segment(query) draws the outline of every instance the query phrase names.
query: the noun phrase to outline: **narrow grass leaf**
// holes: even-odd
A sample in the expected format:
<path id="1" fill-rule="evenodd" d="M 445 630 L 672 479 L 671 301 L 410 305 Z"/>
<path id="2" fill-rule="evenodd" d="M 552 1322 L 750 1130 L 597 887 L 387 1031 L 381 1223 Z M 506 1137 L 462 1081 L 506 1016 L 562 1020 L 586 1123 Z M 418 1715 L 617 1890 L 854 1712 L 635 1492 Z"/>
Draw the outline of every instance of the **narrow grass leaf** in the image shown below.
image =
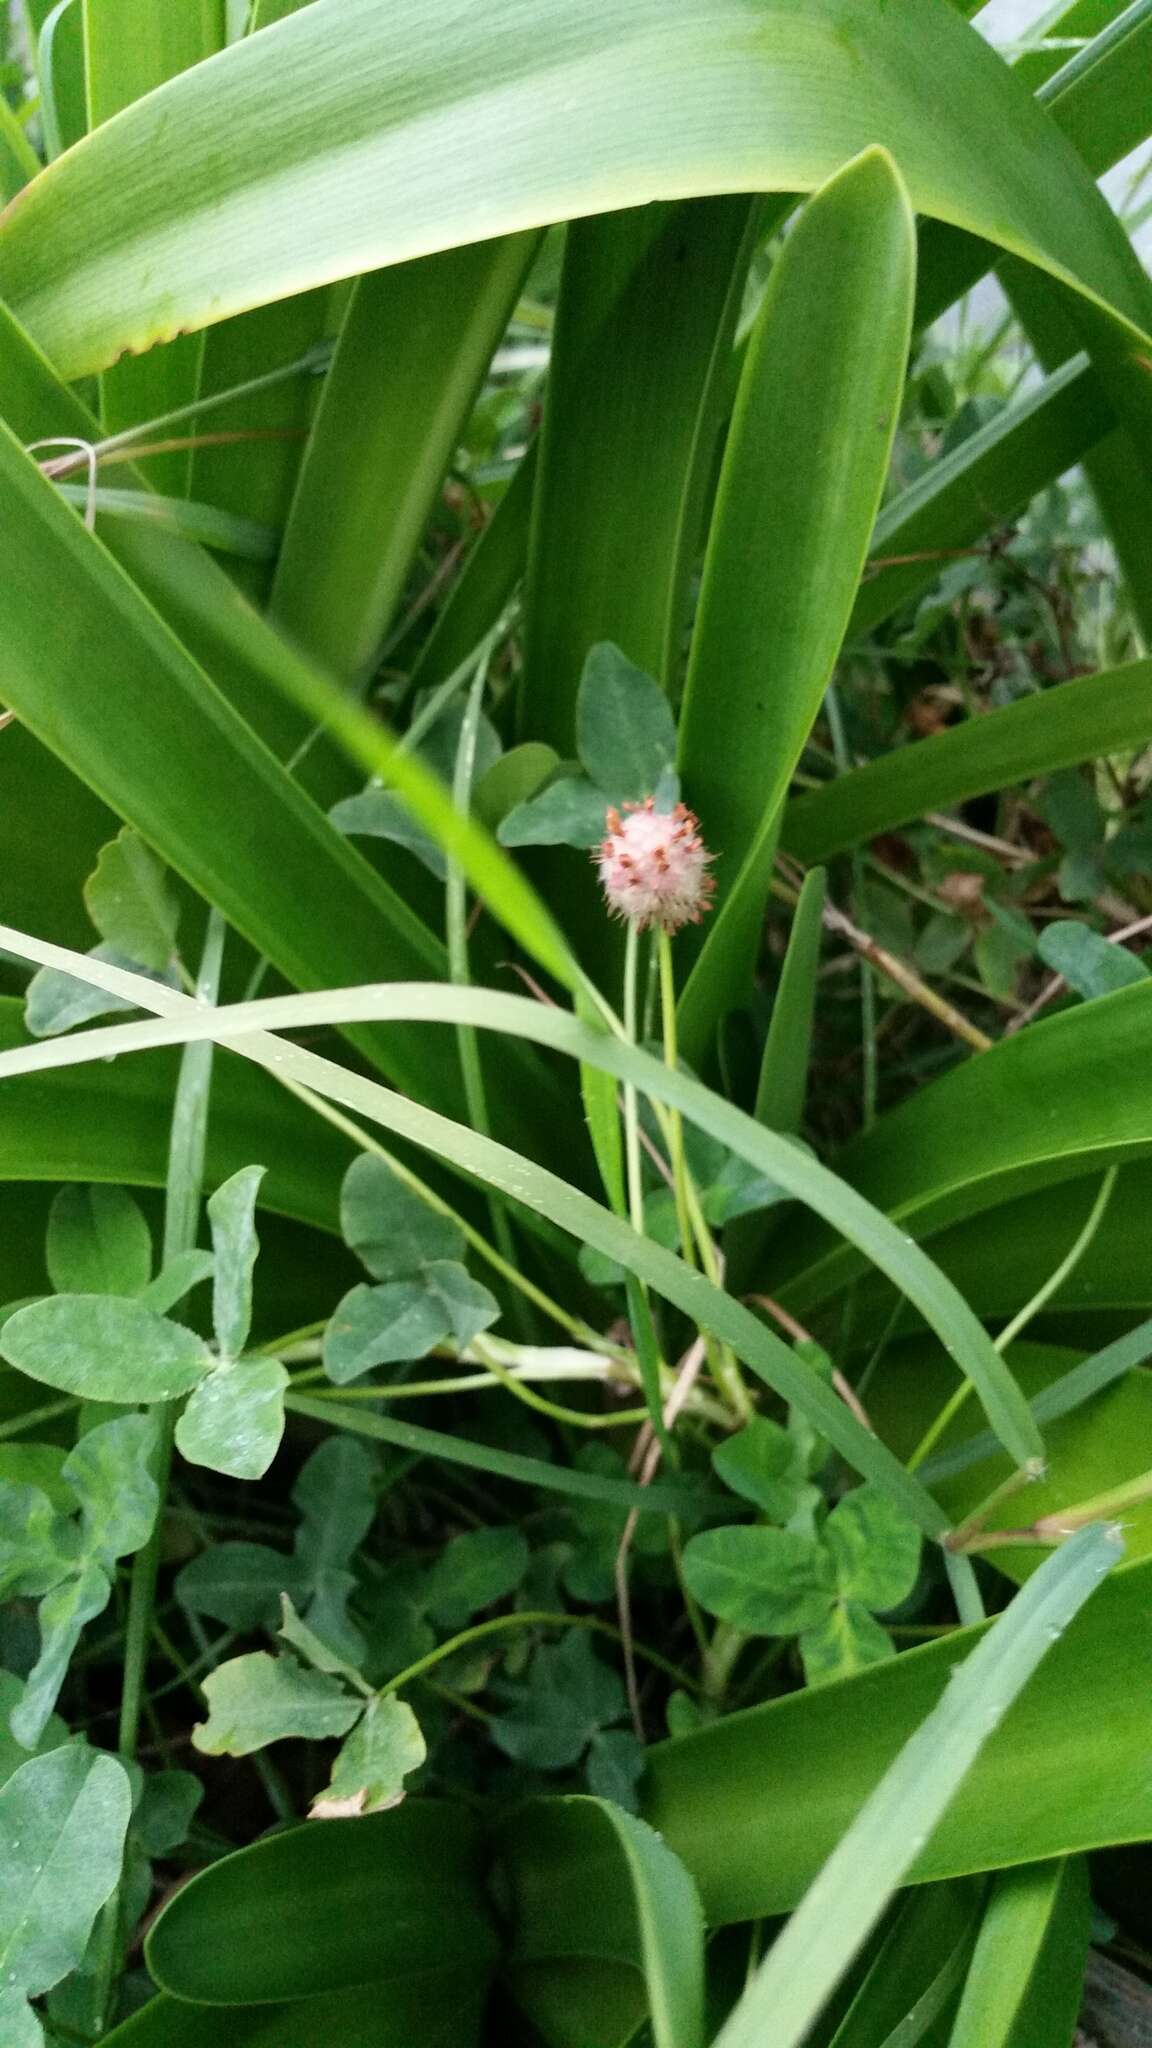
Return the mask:
<path id="1" fill-rule="evenodd" d="M 1028 2004 L 1039 1994 L 1051 2032 L 1046 2038 L 1055 2041 L 1074 2024 L 1091 1926 L 1091 1902 L 1084 1863 L 1075 1858 L 1028 1865 L 1001 1873 L 991 1887 L 947 2048 L 1024 2048 L 1041 2038 L 1035 2030 L 1037 2014 L 1028 2015 Z M 1049 1983 L 1035 1982 L 1042 1967 Z M 1060 1941 L 1049 1944 L 1054 1931 Z"/>
<path id="2" fill-rule="evenodd" d="M 642 1488 L 592 1471 L 551 1463 L 517 1453 L 507 1452 L 458 1436 L 411 1424 L 387 1415 L 366 1412 L 359 1406 L 289 1394 L 286 1403 L 289 1412 L 424 1456 L 442 1459 L 519 1483 L 628 1510 L 668 1515 L 693 1513 L 699 1510 L 703 1496 L 691 1487 L 662 1482 Z"/>
<path id="3" fill-rule="evenodd" d="M 236 1013 L 192 1016 L 183 997 L 164 998 L 170 1021 L 88 1034 L 86 1044 L 75 1041 L 8 1054 L 0 1060 L 0 1076 L 82 1061 L 105 1051 L 180 1037 L 218 1037 L 314 1086 L 397 1130 L 420 1131 L 417 1140 L 554 1219 L 674 1299 L 757 1366 L 788 1400 L 798 1402 L 860 1470 L 880 1478 L 929 1534 L 937 1527 L 927 1497 L 811 1371 L 745 1309 L 668 1253 L 556 1177 L 476 1133 L 469 1133 L 316 1057 L 259 1035 L 261 1024 L 300 1017 L 299 998 L 245 1007 L 253 1036 L 236 1035 Z M 474 990 L 392 988 L 331 996 L 339 1014 L 364 1003 L 372 1011 L 414 1007 L 421 1016 L 519 1032 L 627 1081 L 677 1108 L 761 1171 L 828 1216 L 914 1299 L 981 1392 L 991 1419 L 1020 1463 L 1038 1454 L 1041 1442 L 1021 1393 L 979 1324 L 935 1267 L 849 1188 L 785 1139 L 770 1134 L 694 1081 L 611 1037 L 537 1004 Z M 77 957 L 0 929 L 0 939 L 27 957 L 74 965 Z M 102 966 L 98 972 L 115 991 L 141 983 Z M 313 1020 L 326 1014 L 324 999 L 310 998 L 306 1014 Z"/>
<path id="4" fill-rule="evenodd" d="M 773 1947 L 768 1958 L 717 2039 L 716 2048 L 759 2048 L 769 2030 L 776 2048 L 797 2048 L 848 1964 L 913 1865 L 990 1736 L 1051 1647 L 1122 1554 L 1118 1530 L 1095 1525 L 1078 1533 L 1046 1562 L 953 1675 L 942 1699 L 908 1742 L 852 1824 Z"/>

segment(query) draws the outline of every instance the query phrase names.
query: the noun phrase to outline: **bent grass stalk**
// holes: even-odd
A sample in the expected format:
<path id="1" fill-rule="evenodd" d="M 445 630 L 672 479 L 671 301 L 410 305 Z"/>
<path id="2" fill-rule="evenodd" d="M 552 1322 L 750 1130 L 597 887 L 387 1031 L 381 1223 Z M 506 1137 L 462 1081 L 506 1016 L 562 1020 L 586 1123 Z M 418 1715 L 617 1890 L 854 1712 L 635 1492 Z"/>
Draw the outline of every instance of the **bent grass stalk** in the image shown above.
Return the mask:
<path id="1" fill-rule="evenodd" d="M 1022 1463 L 1043 1451 L 1035 1419 L 972 1312 L 925 1254 L 837 1177 L 684 1075 L 674 1075 L 613 1036 L 519 997 L 434 985 L 400 984 L 282 998 L 212 1013 L 144 979 L 0 926 L 0 944 L 20 957 L 60 967 L 162 1015 L 160 1020 L 87 1031 L 82 1042 L 63 1040 L 0 1054 L 0 1077 L 83 1063 L 99 1056 L 209 1036 L 278 1073 L 287 1073 L 442 1157 L 458 1170 L 495 1185 L 649 1281 L 696 1322 L 730 1344 L 784 1399 L 796 1402 L 857 1469 L 878 1480 L 929 1536 L 942 1535 L 947 1525 L 941 1509 L 878 1439 L 868 1436 L 833 1394 L 800 1368 L 787 1347 L 739 1303 L 555 1174 L 378 1084 L 269 1033 L 267 1026 L 393 1015 L 511 1030 L 639 1085 L 681 1111 L 832 1221 L 914 1300 L 970 1378 L 975 1378 L 1004 1447 Z"/>
<path id="2" fill-rule="evenodd" d="M 961 1665 L 956 1666 L 941 1698 L 897 1755 L 813 1883 L 714 2044 L 718 2048 L 797 2048 L 896 1890 L 904 1882 L 987 1741 L 1047 1653 L 1122 1554 L 1123 1543 L 1116 1528 L 1097 1525 L 1078 1534 L 1032 1577 Z"/>
<path id="3" fill-rule="evenodd" d="M 1120 1169 L 1114 1165 L 1107 1170 L 1085 1223 L 1070 1249 L 1047 1279 L 994 1341 L 997 1352 L 1003 1355 L 1070 1276 L 1090 1247 L 1104 1218 Z M 923 1464 L 966 1402 L 972 1390 L 971 1380 L 965 1380 L 936 1416 L 908 1461 L 908 1471 L 915 1471 Z M 1026 1461 L 1023 1470 L 1028 1473 L 1033 1461 Z"/>

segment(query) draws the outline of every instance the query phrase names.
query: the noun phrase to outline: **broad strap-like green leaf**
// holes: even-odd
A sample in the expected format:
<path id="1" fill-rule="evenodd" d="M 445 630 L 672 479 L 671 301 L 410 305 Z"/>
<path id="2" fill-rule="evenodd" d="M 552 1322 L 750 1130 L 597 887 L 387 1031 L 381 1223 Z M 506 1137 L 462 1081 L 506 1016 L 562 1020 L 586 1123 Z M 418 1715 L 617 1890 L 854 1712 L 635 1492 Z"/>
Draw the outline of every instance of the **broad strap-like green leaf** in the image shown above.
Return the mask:
<path id="1" fill-rule="evenodd" d="M 811 1689 L 731 1716 L 714 1726 L 651 1750 L 641 1809 L 696 1877 L 711 1925 L 788 1912 L 800 1899 L 893 1761 L 949 1691 L 951 1670 L 987 1635 L 987 1624 L 911 1651 L 839 1684 Z M 1152 1823 L 1152 1784 L 1136 1764 L 1146 1749 L 1146 1694 L 1139 1676 L 1152 1652 L 1152 1562 L 1142 1561 L 1115 1572 L 1060 1635 L 1023 1696 L 996 1728 L 931 1838 L 920 1845 L 908 1877 L 913 1884 L 1043 1859 L 1099 1844 L 1144 1839 Z M 911 1819 L 890 1846 L 910 1848 Z M 1086 1753 L 1097 1759 L 1091 1775 L 1082 1770 Z M 1106 1748 L 1097 1740 L 1103 1724 L 1110 1730 Z M 860 1863 L 871 1878 L 878 1866 Z"/>
<path id="2" fill-rule="evenodd" d="M 712 466 L 727 364 L 749 252 L 750 226 L 759 212 L 747 198 L 688 201 L 629 210 L 574 224 L 569 230 L 542 434 L 526 599 L 526 668 L 519 699 L 520 731 L 571 755 L 575 743 L 577 691 L 586 657 L 596 643 L 613 640 L 636 666 L 670 685 L 679 665 L 687 587 L 699 538 L 700 489 Z"/>
<path id="3" fill-rule="evenodd" d="M 1098 6 L 1095 0 L 1080 0 L 1048 24 L 1051 40 L 1091 38 L 1087 46 L 1072 50 L 1040 46 L 1018 56 L 1013 68 L 1098 179 L 1125 156 L 1150 132 L 1146 98 L 1140 91 L 1140 79 L 1152 53 L 1152 13 L 1144 0 Z M 917 328 L 927 327 L 989 272 L 989 246 L 978 238 L 936 221 L 924 224 L 917 298 Z"/>
<path id="4" fill-rule="evenodd" d="M 22 541 L 10 559 L 0 595 L 0 630 L 5 650 L 3 698 L 36 733 L 293 980 L 329 983 L 386 947 L 391 964 L 437 970 L 444 959 L 438 942 L 298 789 L 145 602 L 122 571 L 5 432 L 0 437 L 0 502 Z M 409 1085 L 452 1103 L 458 1083 L 452 1047 L 425 1055 L 402 1034 L 377 1053 Z"/>
<path id="5" fill-rule="evenodd" d="M 953 1672 L 943 1696 L 901 1750 L 840 1841 L 717 2038 L 715 2048 L 759 2048 L 769 2025 L 779 2048 L 798 2048 L 831 1992 L 965 1782 L 989 1738 L 1060 1637 L 1122 1554 L 1119 1530 L 1096 1525 L 1070 1538 L 1046 1563 Z"/>
<path id="6" fill-rule="evenodd" d="M 225 47 L 225 0 L 172 0 L 158 8 L 152 0 L 72 0 L 76 12 L 82 19 L 89 128 L 96 128 L 173 77 Z M 200 345 L 190 336 L 182 336 L 163 350 L 121 357 L 101 378 L 100 407 L 104 431 L 110 435 L 132 424 L 159 417 L 195 398 L 200 370 Z M 157 488 L 181 497 L 187 492 L 190 458 L 186 449 L 153 458 L 148 471 Z"/>
<path id="7" fill-rule="evenodd" d="M 804 879 L 774 1000 L 770 1023 L 761 1060 L 754 1114 L 766 1127 L 786 1135 L 800 1134 L 808 1086 L 827 879 L 824 870 L 816 867 Z M 738 1295 L 752 1286 L 756 1264 L 771 1229 L 771 1211 L 736 1219 L 726 1234 L 725 1249 L 729 1285 Z"/>
<path id="8" fill-rule="evenodd" d="M 589 2039 L 622 2044 L 646 2009 L 655 2048 L 702 2048 L 704 2019 L 704 1922 L 698 1894 L 686 1869 L 645 1823 L 608 1801 L 578 1797 L 530 1801 L 502 1828 L 497 1845 L 500 1865 L 515 1904 L 515 1936 L 508 1968 L 522 2003 L 547 2028 L 548 2015 L 579 2012 Z"/>
<path id="9" fill-rule="evenodd" d="M 169 1054 L 147 1060 L 103 1069 L 83 1068 L 11 1085 L 0 1129 L 0 1182 L 108 1182 L 163 1187 L 175 1069 Z M 261 1193 L 268 1207 L 326 1231 L 337 1231 L 340 1182 L 351 1155 L 347 1141 L 291 1100 L 268 1078 L 224 1062 L 214 1079 L 207 1170 L 211 1185 L 256 1156 L 269 1161 L 269 1174 Z M 0 1000 L 0 1049 L 29 1043 L 21 1025 L 23 1005 L 9 998 Z M 32 1192 L 24 1189 L 17 1199 L 28 1204 Z"/>
<path id="10" fill-rule="evenodd" d="M 710 532 L 680 727 L 680 765 L 686 791 L 716 860 L 717 895 L 679 1011 L 685 1056 L 699 1064 L 720 1016 L 748 995 L 779 829 L 779 812 L 838 655 L 882 494 L 901 400 L 911 328 L 915 251 L 914 221 L 899 173 L 886 154 L 872 150 L 847 167 L 805 207 L 773 271 L 743 372 Z"/>
<path id="11" fill-rule="evenodd" d="M 483 1848 L 479 1826 L 463 1806 L 422 1800 L 367 1819 L 295 1828 L 216 1862 L 178 1892 L 153 1927 L 148 1944 L 148 1964 L 158 1984 L 173 1993 L 210 2003 L 243 2005 L 315 1995 L 374 1980 L 386 2006 L 388 1979 L 468 1967 L 483 1981 L 497 1949 L 484 1887 Z"/>
<path id="12" fill-rule="evenodd" d="M 463 12 L 449 0 L 397 0 L 384 24 L 376 0 L 320 0 L 159 89 L 36 179 L 0 228 L 0 290 L 68 378 L 103 367 L 122 352 L 339 277 L 553 220 L 695 193 L 812 189 L 868 143 L 884 144 L 901 164 L 918 210 L 947 219 L 1072 279 L 1142 328 L 1149 302 L 1138 264 L 1076 152 L 973 29 L 938 0 L 894 0 L 862 12 L 854 1 L 691 0 L 671 17 L 662 0 L 592 0 L 575 13 L 566 0 L 503 0 Z M 941 122 L 940 104 L 964 105 L 965 121 Z"/>
<path id="13" fill-rule="evenodd" d="M 1117 428 L 1085 453 L 1085 471 L 1113 546 L 1146 646 L 1152 633 L 1152 472 L 1146 455 L 1147 423 L 1143 411 L 1143 394 L 1108 388 L 1105 380 L 1097 375 L 1097 387 L 1115 412 Z M 1042 367 L 1051 372 L 1073 355 L 1081 341 L 1075 322 L 1068 317 L 1067 296 L 1028 265 L 1007 257 L 1000 266 L 1000 277 L 1011 306 Z M 1145 9 L 1147 50 L 1144 61 L 1152 61 L 1152 10 Z"/>
<path id="14" fill-rule="evenodd" d="M 407 2048 L 417 2038 L 424 2048 L 480 2048 L 480 2030 L 488 1984 L 469 1970 L 448 1970 L 429 1978 L 422 1976 L 389 1982 L 385 1996 L 377 1982 L 285 2003 L 211 2008 L 210 2022 L 213 2048 L 317 2048 L 317 2041 L 337 2042 L 340 2048 Z M 205 2007 L 161 1994 L 105 2038 L 105 2048 L 204 2048 L 206 2024 Z"/>
<path id="15" fill-rule="evenodd" d="M 1085 1006 L 1069 1009 L 1003 1042 L 981 1058 L 953 1071 L 885 1116 L 840 1155 L 839 1168 L 861 1192 L 921 1239 L 1032 1188 L 1083 1175 L 1091 1167 L 1137 1157 L 1152 1147 L 1152 1091 L 1143 1086 L 1143 1054 L 1152 1008 L 1152 984 L 1145 980 Z M 841 1285 L 855 1260 L 834 1248 L 827 1234 L 802 1221 L 788 1243 L 788 1300 L 799 1312 Z"/>
<path id="16" fill-rule="evenodd" d="M 363 277 L 353 290 L 300 471 L 272 589 L 270 615 L 295 643 L 339 679 L 362 686 L 370 675 L 418 544 L 481 382 L 519 294 L 537 239 L 525 235 L 480 243 Z"/>
<path id="17" fill-rule="evenodd" d="M 0 103 L 0 202 L 7 204 L 39 170 L 40 164 L 21 123 L 5 98 Z"/>
<path id="18" fill-rule="evenodd" d="M 979 1914 L 980 1892 L 975 1883 L 961 1881 L 912 1889 L 896 1902 L 886 1933 L 868 1956 L 868 1967 L 842 2021 L 827 2048 L 896 2048 L 919 2041 L 955 1996 L 969 1958 Z"/>
<path id="19" fill-rule="evenodd" d="M 1079 2008 L 1092 1923 L 1092 1905 L 1085 1859 L 1068 1858 L 1006 1870 L 997 1877 L 989 1892 L 973 1955 L 949 2041 L 949 2048 L 1024 2048 L 1044 2040 L 1058 2041 L 1073 2030 Z"/>
<path id="20" fill-rule="evenodd" d="M 821 861 L 934 810 L 949 809 L 971 798 L 1095 758 L 1145 746 L 1152 723 L 1152 661 L 1144 660 L 1050 688 L 918 743 L 900 748 L 792 802 L 785 815 L 783 838 L 786 849 L 804 862 Z"/>

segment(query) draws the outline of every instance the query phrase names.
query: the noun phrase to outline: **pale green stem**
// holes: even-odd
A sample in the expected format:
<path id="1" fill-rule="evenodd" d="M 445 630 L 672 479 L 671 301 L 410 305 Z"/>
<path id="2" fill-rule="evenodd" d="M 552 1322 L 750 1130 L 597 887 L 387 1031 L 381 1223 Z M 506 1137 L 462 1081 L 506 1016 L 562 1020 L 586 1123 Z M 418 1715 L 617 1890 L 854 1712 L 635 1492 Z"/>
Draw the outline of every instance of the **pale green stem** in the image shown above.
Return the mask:
<path id="1" fill-rule="evenodd" d="M 694 1238 L 688 1192 L 688 1176 L 681 1115 L 672 1109 L 668 1114 L 667 1123 L 678 1227 L 684 1257 L 690 1259 Z M 661 928 L 657 940 L 659 962 L 664 1060 L 670 1072 L 676 1073 L 679 1067 L 676 1016 L 676 993 L 670 936 Z"/>
<path id="2" fill-rule="evenodd" d="M 1033 1320 L 1071 1274 L 1089 1248 L 1103 1220 L 1116 1181 L 1118 1166 L 1112 1166 L 1106 1172 L 1086 1222 L 1067 1254 L 1049 1277 L 994 1341 L 996 1350 L 1003 1354 Z M 923 1463 L 966 1402 L 972 1390 L 971 1381 L 964 1380 L 930 1425 L 908 1462 L 908 1471 L 914 1471 Z"/>
<path id="3" fill-rule="evenodd" d="M 642 1169 L 641 1164 L 637 1091 L 631 1083 L 623 1083 L 623 1111 L 626 1173 L 630 1222 L 637 1233 L 645 1234 Z M 629 1044 L 637 1046 L 638 1013 L 637 1000 L 639 948 L 639 931 L 635 924 L 629 922 L 625 945 L 623 996 L 623 1016 L 624 1034 Z"/>
<path id="4" fill-rule="evenodd" d="M 648 1414 L 647 1408 L 617 1414 L 589 1415 L 565 1407 L 540 1394 L 515 1375 L 478 1341 L 474 1340 L 472 1348 L 476 1355 L 483 1360 L 493 1379 L 526 1405 L 566 1425 L 595 1430 L 615 1427 L 625 1423 L 646 1421 Z"/>
<path id="5" fill-rule="evenodd" d="M 580 1627 L 608 1637 L 619 1643 L 621 1633 L 597 1617 L 544 1611 L 521 1611 L 500 1616 L 467 1629 L 436 1648 L 393 1678 L 381 1689 L 382 1697 L 394 1694 L 440 1662 L 473 1643 L 513 1628 L 531 1626 L 563 1628 Z M 631 1646 L 637 1654 L 670 1677 L 680 1686 L 696 1694 L 701 1690 L 698 1681 L 660 1653 L 635 1641 Z"/>
<path id="6" fill-rule="evenodd" d="M 226 390 L 206 396 L 168 413 L 132 426 L 93 444 L 98 459 L 130 447 L 135 442 L 240 399 L 246 399 L 300 375 L 318 372 L 327 367 L 331 354 L 331 342 L 324 342 L 317 345 L 297 360 Z M 42 465 L 48 475 L 59 478 L 86 466 L 88 458 L 85 450 L 68 456 L 56 458 Z"/>
<path id="7" fill-rule="evenodd" d="M 1152 1470 L 1084 1501 L 1039 1517 L 1029 1526 L 990 1531 L 981 1529 L 967 1535 L 960 1529 L 949 1539 L 956 1550 L 968 1553 L 1006 1547 L 1057 1547 L 1067 1538 L 1091 1523 L 1110 1522 L 1127 1510 L 1143 1505 L 1152 1497 Z"/>
<path id="8" fill-rule="evenodd" d="M 478 663 L 466 703 L 456 755 L 452 791 L 455 809 L 464 816 L 469 815 L 474 780 L 477 740 L 487 678 L 488 652 Z M 471 985 L 467 927 L 468 909 L 467 877 L 460 863 L 449 860 L 446 887 L 446 937 L 450 979 L 454 986 Z M 469 1120 L 473 1130 L 486 1137 L 491 1134 L 486 1088 L 476 1032 L 471 1026 L 457 1026 L 456 1037 Z M 507 1212 L 491 1195 L 487 1202 L 493 1235 L 502 1258 L 510 1265 L 515 1263 L 516 1247 Z M 522 1310 L 522 1296 L 516 1296 L 516 1306 Z"/>
<path id="9" fill-rule="evenodd" d="M 990 1515 L 1006 1501 L 1036 1482 L 1043 1474 L 1043 1467 L 1038 1462 L 1021 1468 L 991 1491 L 944 1539 L 945 1549 L 955 1552 L 963 1552 L 972 1538 L 980 1534 Z"/>

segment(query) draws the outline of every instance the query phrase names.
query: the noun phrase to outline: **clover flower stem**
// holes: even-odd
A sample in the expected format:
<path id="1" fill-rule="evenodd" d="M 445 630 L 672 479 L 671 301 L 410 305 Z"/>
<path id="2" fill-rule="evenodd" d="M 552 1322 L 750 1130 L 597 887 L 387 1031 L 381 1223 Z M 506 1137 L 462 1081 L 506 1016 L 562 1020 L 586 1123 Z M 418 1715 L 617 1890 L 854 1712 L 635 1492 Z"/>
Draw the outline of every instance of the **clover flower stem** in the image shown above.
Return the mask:
<path id="1" fill-rule="evenodd" d="M 721 1622 L 717 1627 L 705 1661 L 702 1677 L 707 1697 L 718 1703 L 722 1700 L 738 1660 L 749 1638 L 730 1624 Z"/>
<path id="2" fill-rule="evenodd" d="M 660 1122 L 669 1148 L 682 1256 L 692 1264 L 696 1252 L 706 1277 L 717 1285 L 723 1285 L 720 1264 L 687 1164 L 680 1112 L 666 1108 Z M 678 1042 L 676 1020 L 676 994 L 670 935 L 665 930 L 657 932 L 665 1065 L 674 1073 L 678 1070 Z M 736 1415 L 745 1423 L 755 1411 L 738 1364 L 729 1347 L 708 1339 L 709 1368 Z"/>
<path id="3" fill-rule="evenodd" d="M 673 1108 L 667 1118 L 678 1227 L 683 1257 L 692 1258 L 693 1235 L 688 1193 L 688 1179 L 681 1114 Z M 665 1063 L 673 1074 L 678 1070 L 678 1046 L 676 1020 L 676 993 L 670 939 L 666 931 L 660 930 L 657 935 L 659 959 L 663 1041 Z"/>
<path id="4" fill-rule="evenodd" d="M 634 1229 L 644 1234 L 644 1215 L 637 1093 L 633 1085 L 625 1083 L 623 1087 L 623 1109 L 626 1177 L 630 1220 Z M 631 1045 L 637 1045 L 637 1005 L 639 929 L 633 922 L 627 928 L 624 965 L 623 1020 L 626 1037 Z"/>
<path id="5" fill-rule="evenodd" d="M 1050 1275 L 995 1339 L 995 1348 L 1003 1355 L 1074 1271 L 1095 1238 L 1109 1204 L 1119 1169 L 1114 1165 L 1105 1172 L 1087 1218 L 1071 1247 Z M 972 1391 L 971 1381 L 964 1379 L 933 1421 L 908 1461 L 908 1471 L 914 1471 L 923 1463 L 967 1401 Z"/>

